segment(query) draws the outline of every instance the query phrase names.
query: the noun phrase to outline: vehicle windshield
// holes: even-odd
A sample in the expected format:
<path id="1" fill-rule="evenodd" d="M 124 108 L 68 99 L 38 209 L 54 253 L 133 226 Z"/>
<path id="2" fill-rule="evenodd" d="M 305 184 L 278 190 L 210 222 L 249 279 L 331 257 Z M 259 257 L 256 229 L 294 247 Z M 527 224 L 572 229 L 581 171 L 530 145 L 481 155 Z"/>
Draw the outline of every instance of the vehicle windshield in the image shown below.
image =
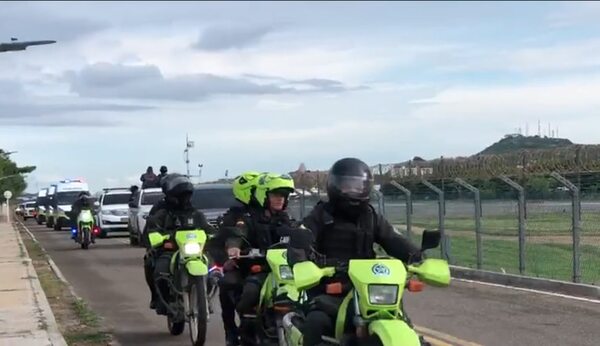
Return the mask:
<path id="1" fill-rule="evenodd" d="M 121 194 L 108 194 L 103 197 L 102 204 L 105 205 L 128 204 L 131 194 L 129 193 L 123 193 Z"/>
<path id="2" fill-rule="evenodd" d="M 79 195 L 82 191 L 70 191 L 68 192 L 59 192 L 54 195 L 54 200 L 56 201 L 56 205 L 70 205 L 74 203 L 77 199 Z"/>
<path id="3" fill-rule="evenodd" d="M 32 203 L 26 203 L 25 206 L 27 208 L 33 208 L 35 207 L 35 203 L 31 202 Z"/>
<path id="4" fill-rule="evenodd" d="M 195 189 L 193 194 L 192 201 L 193 206 L 198 209 L 227 209 L 232 206 L 241 205 L 234 197 L 232 193 L 231 189 L 217 188 L 212 189 L 210 188 L 204 188 L 202 189 Z"/>
<path id="5" fill-rule="evenodd" d="M 153 205 L 157 202 L 163 197 L 163 193 L 161 192 L 152 192 L 148 193 L 146 192 L 142 194 L 141 204 L 144 205 Z"/>

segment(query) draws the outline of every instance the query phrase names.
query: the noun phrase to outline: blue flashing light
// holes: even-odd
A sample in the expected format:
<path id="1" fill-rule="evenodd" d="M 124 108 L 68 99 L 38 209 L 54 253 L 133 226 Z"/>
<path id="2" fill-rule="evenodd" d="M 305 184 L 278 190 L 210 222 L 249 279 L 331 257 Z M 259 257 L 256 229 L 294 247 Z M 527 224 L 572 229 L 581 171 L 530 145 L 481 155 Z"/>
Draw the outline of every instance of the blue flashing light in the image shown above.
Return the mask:
<path id="1" fill-rule="evenodd" d="M 77 233 L 77 229 L 76 228 L 72 228 L 71 230 L 71 234 L 76 235 Z"/>

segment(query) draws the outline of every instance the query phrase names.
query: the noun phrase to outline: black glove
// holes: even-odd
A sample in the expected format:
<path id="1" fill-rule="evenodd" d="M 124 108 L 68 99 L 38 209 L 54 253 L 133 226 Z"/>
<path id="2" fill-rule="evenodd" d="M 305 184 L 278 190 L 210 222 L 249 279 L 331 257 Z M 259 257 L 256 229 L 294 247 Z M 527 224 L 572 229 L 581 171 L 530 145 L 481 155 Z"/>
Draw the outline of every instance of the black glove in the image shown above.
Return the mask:
<path id="1" fill-rule="evenodd" d="M 314 243 L 314 236 L 312 232 L 308 229 L 304 228 L 294 228 L 289 230 L 290 241 L 289 243 L 290 247 L 299 249 L 310 250 L 311 245 Z"/>

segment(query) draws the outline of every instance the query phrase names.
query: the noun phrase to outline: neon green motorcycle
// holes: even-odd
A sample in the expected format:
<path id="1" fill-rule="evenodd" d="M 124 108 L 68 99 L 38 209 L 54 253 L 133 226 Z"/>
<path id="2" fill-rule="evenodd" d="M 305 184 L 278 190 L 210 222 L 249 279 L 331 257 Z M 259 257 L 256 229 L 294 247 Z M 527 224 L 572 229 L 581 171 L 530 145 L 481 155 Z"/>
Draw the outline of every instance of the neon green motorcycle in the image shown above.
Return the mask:
<path id="1" fill-rule="evenodd" d="M 309 261 L 298 263 L 293 267 L 295 285 L 298 290 L 303 291 L 318 285 L 323 277 L 332 277 L 337 273 L 343 273 L 348 275 L 353 287 L 345 297 L 337 315 L 334 337 L 322 336 L 324 344 L 341 345 L 349 344 L 391 346 L 421 346 L 421 341 L 411 324 L 403 309 L 402 296 L 405 289 L 418 291 L 418 287 L 423 283 L 444 288 L 450 284 L 450 270 L 447 262 L 439 259 L 427 259 L 420 263 L 406 266 L 401 260 L 387 258 L 349 260 L 346 264 L 321 268 Z M 301 311 L 287 313 L 283 321 L 288 345 L 302 346 L 303 340 L 301 329 L 304 317 Z M 440 233 L 436 231 L 424 231 L 422 250 L 438 247 L 440 240 Z M 345 334 L 344 327 L 346 323 L 347 309 L 353 309 L 353 317 L 354 335 Z M 327 288 L 327 294 L 341 294 L 341 283 L 330 283 Z M 412 280 L 413 275 L 417 277 L 421 282 Z"/>
<path id="2" fill-rule="evenodd" d="M 158 232 L 152 232 L 148 234 L 150 246 L 154 249 L 162 248 L 161 254 L 154 260 L 159 261 L 169 261 L 169 271 L 155 275 L 155 287 L 160 301 L 166 309 L 169 332 L 173 335 L 179 335 L 184 332 L 186 321 L 189 326 L 190 335 L 193 346 L 201 346 L 205 344 L 209 311 L 209 304 L 207 292 L 208 260 L 203 253 L 204 247 L 207 241 L 207 234 L 202 230 L 178 230 L 171 234 L 164 235 Z"/>
<path id="3" fill-rule="evenodd" d="M 82 209 L 76 219 L 76 226 L 71 229 L 71 236 L 73 240 L 77 243 L 79 243 L 82 249 L 88 249 L 90 244 L 95 242 L 95 238 L 99 235 L 99 229 L 95 225 L 95 219 L 91 210 L 87 209 Z"/>
<path id="4" fill-rule="evenodd" d="M 266 278 L 261 288 L 259 301 L 255 314 L 239 316 L 242 322 L 241 334 L 244 344 L 267 345 L 287 345 L 282 322 L 284 316 L 293 309 L 300 295 L 294 286 L 294 280 L 292 271 L 287 262 L 287 249 L 278 248 L 286 245 L 284 243 L 278 243 L 271 246 L 266 252 L 255 248 L 249 249 L 247 254 L 239 256 L 237 260 L 239 267 L 250 274 L 268 273 Z"/>

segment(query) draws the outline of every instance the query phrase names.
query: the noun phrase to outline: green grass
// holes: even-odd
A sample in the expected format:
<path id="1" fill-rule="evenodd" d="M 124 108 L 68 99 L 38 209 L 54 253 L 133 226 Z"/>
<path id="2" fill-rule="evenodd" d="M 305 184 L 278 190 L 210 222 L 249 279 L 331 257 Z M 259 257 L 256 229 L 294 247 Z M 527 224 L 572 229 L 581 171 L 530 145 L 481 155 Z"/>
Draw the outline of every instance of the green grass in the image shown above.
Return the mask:
<path id="1" fill-rule="evenodd" d="M 523 275 L 568 281 L 572 281 L 572 252 L 570 245 L 556 244 L 526 244 L 525 273 Z M 518 242 L 509 240 L 489 239 L 483 239 L 483 269 L 492 271 L 519 274 Z M 451 236 L 450 240 L 451 252 L 451 264 L 476 268 L 476 243 L 474 237 Z M 581 281 L 584 283 L 600 285 L 600 246 L 582 245 L 581 250 Z M 440 257 L 439 248 L 428 252 L 431 257 Z"/>
<path id="2" fill-rule="evenodd" d="M 86 325 L 91 327 L 95 327 L 99 326 L 99 319 L 98 315 L 88 308 L 87 304 L 81 299 L 76 299 L 73 303 L 73 308 L 78 317 L 80 321 Z"/>
<path id="3" fill-rule="evenodd" d="M 572 228 L 570 214 L 556 213 L 538 213 L 534 214 L 530 213 L 526 220 L 526 232 L 530 235 L 559 235 L 570 234 Z M 482 229 L 484 234 L 507 235 L 514 235 L 518 234 L 518 220 L 516 215 L 500 215 L 500 216 L 482 217 Z M 474 217 L 454 217 L 447 215 L 445 219 L 445 229 L 452 231 L 475 231 Z M 600 236 L 600 212 L 593 214 L 589 213 L 583 214 L 581 223 L 582 234 L 596 234 Z M 422 217 L 413 217 L 413 225 L 417 227 L 428 228 L 438 228 L 438 221 L 436 217 L 420 218 Z M 405 222 L 405 218 L 397 218 L 390 216 L 390 221 L 396 224 Z"/>

